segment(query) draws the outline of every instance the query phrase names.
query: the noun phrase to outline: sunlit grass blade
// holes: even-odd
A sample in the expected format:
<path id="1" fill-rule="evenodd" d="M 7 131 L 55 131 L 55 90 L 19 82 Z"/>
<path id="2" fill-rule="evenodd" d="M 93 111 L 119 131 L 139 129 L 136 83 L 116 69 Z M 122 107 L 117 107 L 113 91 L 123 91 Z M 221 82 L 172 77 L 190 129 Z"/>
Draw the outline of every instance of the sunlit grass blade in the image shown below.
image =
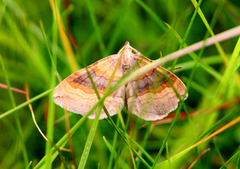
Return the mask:
<path id="1" fill-rule="evenodd" d="M 29 169 L 32 164 L 32 162 L 31 160 L 26 168 L 27 169 Z"/>
<path id="2" fill-rule="evenodd" d="M 234 117 L 238 116 L 238 114 L 240 110 L 239 106 L 238 108 L 237 105 L 238 105 L 237 103 L 236 108 L 230 113 L 226 114 L 223 118 L 218 121 L 206 131 L 199 136 L 194 143 L 195 143 L 203 139 L 213 132 L 215 132 L 213 131 L 220 127 L 222 123 L 231 119 Z"/>
<path id="3" fill-rule="evenodd" d="M 191 146 L 187 148 L 181 152 L 175 155 L 170 159 L 173 161 L 177 161 L 179 159 L 185 154 L 200 144 L 203 143 L 213 137 L 222 132 L 230 127 L 231 127 L 237 123 L 239 123 L 240 121 L 240 116 L 236 118 L 230 122 L 214 132 L 205 138 L 196 143 Z M 167 167 L 168 163 L 167 159 L 166 161 L 160 162 L 162 163 L 157 164 L 155 168 L 158 169 L 158 168 Z"/>
<path id="4" fill-rule="evenodd" d="M 221 80 L 222 78 L 220 73 L 219 73 L 211 67 L 210 66 L 205 63 L 207 62 L 203 62 L 203 60 L 198 57 L 194 52 L 189 52 L 191 53 L 187 53 L 195 60 L 195 62 L 194 66 L 197 62 L 199 65 L 200 66 L 210 74 L 216 78 L 217 80 Z M 187 45 L 180 36 L 171 26 L 167 24 L 167 25 L 173 34 L 179 41 L 179 42 L 184 44 L 182 45 L 185 47 L 187 47 Z"/>
<path id="5" fill-rule="evenodd" d="M 238 78 L 237 74 L 234 73 L 237 73 L 236 72 L 232 70 L 236 70 L 240 67 L 236 67 L 238 62 L 239 62 L 240 45 L 240 38 L 239 38 L 232 55 L 230 59 L 229 63 L 225 71 L 221 82 L 217 91 L 219 96 L 223 95 L 221 94 L 223 93 L 227 93 L 228 90 L 233 80 L 234 76 L 235 74 L 235 78 L 234 80 L 237 80 Z M 236 86 L 240 87 L 239 84 Z"/>
<path id="6" fill-rule="evenodd" d="M 214 35 L 213 31 L 204 15 L 201 9 L 199 8 L 198 9 L 198 13 L 206 27 L 211 35 L 211 36 L 215 36 Z M 218 48 L 218 51 L 222 57 L 226 65 L 228 64 L 228 60 L 225 53 L 224 52 L 222 48 L 218 42 L 215 43 L 217 50 Z M 191 0 L 195 8 L 199 7 L 197 6 L 199 5 L 196 3 L 199 3 L 195 0 Z"/>
<path id="7" fill-rule="evenodd" d="M 54 4 L 57 3 L 52 0 L 48 0 L 50 1 L 50 5 L 53 12 L 54 17 L 57 21 L 58 26 L 59 30 L 59 34 L 62 41 L 63 46 L 68 57 L 69 64 L 72 71 L 73 72 L 74 72 L 80 69 L 79 68 L 76 61 L 75 56 L 70 43 L 68 38 L 65 32 L 67 32 L 64 30 L 66 30 L 62 21 L 60 13 L 58 7 Z"/>

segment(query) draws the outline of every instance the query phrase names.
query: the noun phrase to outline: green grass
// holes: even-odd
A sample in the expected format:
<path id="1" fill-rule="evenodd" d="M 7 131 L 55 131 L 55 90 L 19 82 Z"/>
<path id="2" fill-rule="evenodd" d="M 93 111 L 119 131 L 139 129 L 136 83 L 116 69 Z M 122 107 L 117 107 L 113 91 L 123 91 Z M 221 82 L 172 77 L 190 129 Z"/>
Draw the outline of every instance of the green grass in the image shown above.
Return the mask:
<path id="1" fill-rule="evenodd" d="M 192 164 L 194 168 L 223 168 L 236 169 L 240 167 L 240 98 L 239 56 L 240 44 L 238 37 L 228 38 L 223 41 L 208 47 L 202 47 L 196 51 L 187 51 L 187 54 L 171 61 L 168 60 L 174 52 L 223 32 L 239 25 L 240 4 L 237 0 L 229 1 L 224 0 L 196 1 L 173 0 L 167 1 L 160 0 L 156 1 L 125 0 L 119 1 L 71 1 L 70 6 L 64 6 L 63 2 L 57 1 L 50 5 L 49 1 L 19 1 L 9 0 L 0 2 L 0 128 L 0 168 L 70 168 L 74 166 L 78 168 L 153 168 L 189 168 Z M 115 54 L 120 50 L 126 41 L 149 58 L 154 60 L 159 59 L 161 53 L 162 58 L 147 67 L 151 68 L 154 64 L 161 64 L 176 74 L 187 85 L 189 97 L 172 113 L 177 116 L 171 118 L 169 123 L 164 119 L 158 123 L 154 122 L 147 122 L 129 113 L 124 109 L 119 114 L 104 120 L 90 120 L 86 117 L 69 112 L 64 115 L 64 110 L 53 103 L 52 94 L 54 87 L 71 73 L 108 55 Z M 50 141 L 45 140 L 35 126 L 28 106 L 31 103 L 37 124 Z M 26 95 L 9 89 L 12 87 L 22 90 L 27 83 L 29 90 L 30 100 L 26 100 Z M 119 81 L 118 85 L 122 85 L 139 73 L 146 71 L 145 67 Z M 74 38 L 75 42 L 68 39 L 66 33 Z M 100 108 L 107 94 L 98 103 Z M 59 12 L 61 20 L 55 19 Z M 113 92 L 114 88 L 110 89 L 106 94 Z M 59 10 L 53 13 L 52 8 Z M 174 70 L 175 66 L 182 68 Z M 8 91 L 3 87 L 8 85 Z M 61 149 L 66 147 L 69 151 Z"/>

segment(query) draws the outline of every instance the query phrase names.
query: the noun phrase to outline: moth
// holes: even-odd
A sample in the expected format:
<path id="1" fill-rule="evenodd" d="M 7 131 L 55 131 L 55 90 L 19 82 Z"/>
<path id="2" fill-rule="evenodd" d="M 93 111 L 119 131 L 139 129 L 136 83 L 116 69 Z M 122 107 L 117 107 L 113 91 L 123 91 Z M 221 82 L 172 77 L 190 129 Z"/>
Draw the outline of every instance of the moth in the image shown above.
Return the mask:
<path id="1" fill-rule="evenodd" d="M 186 94 L 186 87 L 182 81 L 174 74 L 162 67 L 158 66 L 145 73 L 140 75 L 126 84 L 120 87 L 105 99 L 104 105 L 111 116 L 117 114 L 125 106 L 128 112 L 132 113 L 145 120 L 150 121 L 160 120 L 178 107 L 179 98 L 177 94 L 183 99 L 187 98 L 188 94 Z M 103 58 L 87 67 L 99 94 L 101 98 L 104 94 L 109 81 L 115 69 L 119 59 L 121 59 L 115 73 L 110 87 L 114 86 L 125 74 L 140 68 L 153 61 L 144 56 L 137 50 L 130 46 L 129 42 L 126 42 L 123 48 L 116 54 Z M 94 90 L 85 68 L 84 68 L 72 74 L 65 79 L 55 88 L 53 98 L 54 96 L 54 102 L 63 108 L 69 111 L 83 115 L 83 116 L 98 102 L 98 98 Z M 100 116 L 100 120 L 108 117 L 103 109 Z M 92 114 L 88 116 L 91 119 L 95 118 L 97 107 Z"/>

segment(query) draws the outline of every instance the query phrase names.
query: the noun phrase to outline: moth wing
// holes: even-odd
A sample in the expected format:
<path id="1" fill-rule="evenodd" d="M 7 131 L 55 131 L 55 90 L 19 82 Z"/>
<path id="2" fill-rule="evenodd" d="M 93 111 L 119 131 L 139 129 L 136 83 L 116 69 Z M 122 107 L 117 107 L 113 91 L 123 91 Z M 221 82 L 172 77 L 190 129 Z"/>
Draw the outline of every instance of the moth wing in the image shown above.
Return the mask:
<path id="1" fill-rule="evenodd" d="M 177 97 L 176 92 L 183 98 L 186 91 L 186 87 L 182 81 L 175 75 L 169 71 L 159 66 L 159 67 L 153 69 L 139 76 L 133 80 L 128 83 L 126 89 L 127 107 L 129 112 L 131 112 L 136 115 L 143 119 L 152 121 L 153 120 L 159 120 L 163 118 L 178 107 L 179 98 Z M 139 68 L 147 64 L 152 62 L 151 60 L 139 54 L 135 54 L 134 59 L 136 62 L 136 67 Z M 168 83 L 170 79 L 171 83 Z M 188 96 L 186 95 L 184 99 Z M 176 93 L 174 90 L 175 87 Z"/>
<path id="2" fill-rule="evenodd" d="M 82 114 L 80 115 L 85 115 L 99 100 L 93 88 L 85 68 L 84 68 L 72 74 L 65 79 L 55 88 L 54 93 L 54 102 L 63 108 L 75 113 Z M 118 54 L 114 55 L 111 55 L 96 62 L 89 66 L 88 68 L 94 83 L 101 98 L 104 94 L 109 80 L 113 73 L 119 58 Z M 105 99 L 104 104 L 106 108 L 111 116 L 117 114 L 118 110 L 121 110 L 124 104 L 125 96 L 125 85 L 119 88 Z M 123 76 L 123 72 L 120 64 L 118 67 L 111 85 L 112 86 Z M 107 117 L 103 109 L 100 116 L 100 119 L 107 118 Z M 98 109 L 97 107 L 94 112 L 88 117 L 91 118 L 95 118 L 96 113 Z"/>

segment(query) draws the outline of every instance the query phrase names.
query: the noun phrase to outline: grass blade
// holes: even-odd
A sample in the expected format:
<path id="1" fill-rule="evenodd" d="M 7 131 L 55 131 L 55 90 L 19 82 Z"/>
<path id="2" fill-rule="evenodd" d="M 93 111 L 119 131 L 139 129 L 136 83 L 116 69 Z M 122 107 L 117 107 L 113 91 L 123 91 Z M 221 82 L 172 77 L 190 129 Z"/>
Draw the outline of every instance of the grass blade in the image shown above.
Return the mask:
<path id="1" fill-rule="evenodd" d="M 29 162 L 27 153 L 26 148 L 24 142 L 22 129 L 20 121 L 18 115 L 17 111 L 14 115 L 14 117 L 17 129 L 19 136 L 20 141 L 23 155 L 25 166 L 26 167 L 27 167 Z M 11 92 L 11 87 L 7 73 L 3 62 L 1 54 L 0 55 L 0 63 L 1 63 L 4 74 L 8 88 L 8 90 L 11 102 L 13 108 L 16 108 L 16 106 L 12 91 Z"/>

